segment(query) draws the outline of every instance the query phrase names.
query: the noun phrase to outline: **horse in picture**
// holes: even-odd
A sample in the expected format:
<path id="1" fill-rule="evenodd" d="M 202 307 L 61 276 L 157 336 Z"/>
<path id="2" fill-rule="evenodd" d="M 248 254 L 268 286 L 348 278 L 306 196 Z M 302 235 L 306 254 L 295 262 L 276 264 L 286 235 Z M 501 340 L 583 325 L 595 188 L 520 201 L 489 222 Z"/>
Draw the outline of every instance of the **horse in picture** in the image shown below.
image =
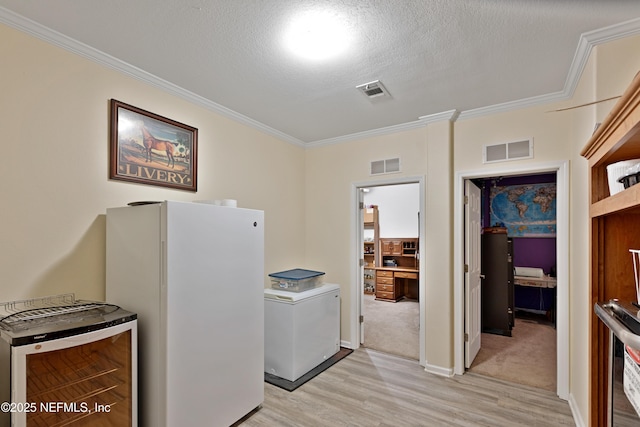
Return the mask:
<path id="1" fill-rule="evenodd" d="M 146 128 L 145 126 L 141 126 L 142 133 L 143 137 L 143 144 L 147 155 L 146 162 L 152 162 L 152 150 L 163 151 L 166 153 L 167 159 L 167 166 L 175 167 L 174 152 L 174 143 L 170 141 L 166 140 L 158 139 L 151 134 Z"/>

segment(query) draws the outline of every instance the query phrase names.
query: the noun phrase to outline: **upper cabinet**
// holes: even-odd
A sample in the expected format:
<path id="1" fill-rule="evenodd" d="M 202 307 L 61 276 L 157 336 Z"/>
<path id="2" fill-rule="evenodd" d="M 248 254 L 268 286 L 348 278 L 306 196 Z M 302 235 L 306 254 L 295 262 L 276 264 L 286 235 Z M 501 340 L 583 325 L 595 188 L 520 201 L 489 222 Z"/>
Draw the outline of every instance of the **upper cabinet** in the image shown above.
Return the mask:
<path id="1" fill-rule="evenodd" d="M 607 176 L 607 166 L 623 160 L 640 159 L 640 74 L 638 74 L 603 122 L 594 133 L 581 153 L 589 161 L 590 207 L 590 289 L 592 314 L 590 320 L 590 377 L 591 425 L 606 425 L 608 381 L 608 330 L 592 311 L 596 302 L 617 298 L 624 301 L 637 300 L 632 259 L 629 249 L 640 249 L 640 185 L 634 185 L 616 194 L 610 194 Z"/>
<path id="2" fill-rule="evenodd" d="M 383 256 L 402 256 L 402 241 L 398 239 L 388 239 L 380 239 L 380 244 Z"/>
<path id="3" fill-rule="evenodd" d="M 383 257 L 384 256 L 389 256 L 398 257 L 402 256 L 415 257 L 418 249 L 418 238 L 380 238 L 380 244 Z"/>

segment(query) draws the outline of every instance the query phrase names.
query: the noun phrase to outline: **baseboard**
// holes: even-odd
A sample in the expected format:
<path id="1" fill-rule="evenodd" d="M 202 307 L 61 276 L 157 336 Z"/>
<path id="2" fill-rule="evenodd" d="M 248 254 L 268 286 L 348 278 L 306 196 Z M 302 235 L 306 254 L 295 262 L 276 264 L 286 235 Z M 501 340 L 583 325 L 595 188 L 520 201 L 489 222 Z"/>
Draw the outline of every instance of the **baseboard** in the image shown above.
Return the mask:
<path id="1" fill-rule="evenodd" d="M 570 392 L 568 401 L 574 420 L 575 424 L 576 422 L 576 427 L 585 427 L 587 426 L 581 416 L 580 412 L 579 412 L 577 403 L 574 397 Z"/>
<path id="2" fill-rule="evenodd" d="M 341 340 L 340 345 L 341 347 L 348 348 L 354 350 L 355 350 L 360 347 L 358 346 L 354 347 L 352 346 L 350 341 Z"/>
<path id="3" fill-rule="evenodd" d="M 435 365 L 431 365 L 427 363 L 424 368 L 425 371 L 436 375 L 447 377 L 454 377 L 454 368 L 445 368 Z M 341 347 L 350 349 L 355 350 L 360 347 L 359 345 L 354 347 L 350 341 L 341 340 Z"/>
<path id="4" fill-rule="evenodd" d="M 439 366 L 427 364 L 426 362 L 424 370 L 427 372 L 437 375 L 447 377 L 452 377 L 454 376 L 454 372 L 453 368 L 444 368 Z"/>

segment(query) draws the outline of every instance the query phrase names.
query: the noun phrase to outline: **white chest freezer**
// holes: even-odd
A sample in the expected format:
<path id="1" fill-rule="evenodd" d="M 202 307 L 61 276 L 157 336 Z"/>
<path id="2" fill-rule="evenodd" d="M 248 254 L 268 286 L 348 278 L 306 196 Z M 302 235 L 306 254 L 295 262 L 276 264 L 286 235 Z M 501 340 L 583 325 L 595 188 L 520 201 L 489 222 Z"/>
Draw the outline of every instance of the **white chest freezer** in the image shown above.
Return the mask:
<path id="1" fill-rule="evenodd" d="M 335 284 L 325 284 L 319 287 L 301 292 L 292 292 L 274 289 L 264 289 L 265 310 L 265 372 L 290 381 L 294 381 L 338 352 L 340 347 L 340 286 Z"/>

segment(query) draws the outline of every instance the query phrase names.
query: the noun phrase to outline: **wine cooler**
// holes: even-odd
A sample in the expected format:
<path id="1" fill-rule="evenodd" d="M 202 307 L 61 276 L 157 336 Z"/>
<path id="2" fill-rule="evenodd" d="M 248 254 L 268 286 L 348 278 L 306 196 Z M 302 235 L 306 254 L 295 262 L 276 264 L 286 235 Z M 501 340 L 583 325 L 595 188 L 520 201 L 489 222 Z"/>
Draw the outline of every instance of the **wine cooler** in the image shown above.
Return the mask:
<path id="1" fill-rule="evenodd" d="M 76 300 L 73 293 L 29 300 L 0 303 L 0 425 L 17 427 L 62 426 L 137 426 L 137 316 L 115 305 L 99 302 Z"/>

